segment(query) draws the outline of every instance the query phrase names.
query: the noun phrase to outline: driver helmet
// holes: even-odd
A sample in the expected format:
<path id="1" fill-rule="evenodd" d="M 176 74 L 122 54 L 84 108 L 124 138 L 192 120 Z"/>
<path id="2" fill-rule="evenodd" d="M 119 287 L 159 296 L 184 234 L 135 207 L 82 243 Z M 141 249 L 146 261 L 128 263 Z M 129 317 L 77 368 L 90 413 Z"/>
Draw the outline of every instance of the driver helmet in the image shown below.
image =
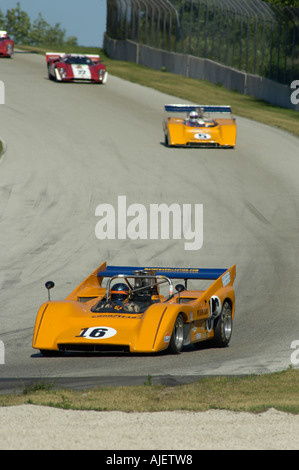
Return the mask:
<path id="1" fill-rule="evenodd" d="M 119 301 L 123 302 L 124 301 L 128 298 L 129 294 L 129 289 L 127 285 L 123 283 L 116 283 L 111 289 L 111 300 L 114 301 Z"/>
<path id="2" fill-rule="evenodd" d="M 189 119 L 191 120 L 195 120 L 199 118 L 199 114 L 195 111 L 191 111 L 189 115 Z"/>

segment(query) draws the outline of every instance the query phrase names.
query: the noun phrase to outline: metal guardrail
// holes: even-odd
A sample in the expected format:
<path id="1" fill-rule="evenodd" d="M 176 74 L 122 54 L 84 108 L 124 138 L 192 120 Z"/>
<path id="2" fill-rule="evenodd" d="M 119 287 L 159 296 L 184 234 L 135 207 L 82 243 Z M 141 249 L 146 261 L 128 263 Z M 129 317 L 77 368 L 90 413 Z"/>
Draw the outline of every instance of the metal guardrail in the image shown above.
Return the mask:
<path id="1" fill-rule="evenodd" d="M 259 0 L 107 0 L 107 33 L 110 38 L 121 40 L 130 40 L 153 47 L 173 52 L 178 52 L 212 60 L 248 73 L 259 75 L 281 83 L 288 84 L 299 77 L 299 8 L 279 7 Z"/>

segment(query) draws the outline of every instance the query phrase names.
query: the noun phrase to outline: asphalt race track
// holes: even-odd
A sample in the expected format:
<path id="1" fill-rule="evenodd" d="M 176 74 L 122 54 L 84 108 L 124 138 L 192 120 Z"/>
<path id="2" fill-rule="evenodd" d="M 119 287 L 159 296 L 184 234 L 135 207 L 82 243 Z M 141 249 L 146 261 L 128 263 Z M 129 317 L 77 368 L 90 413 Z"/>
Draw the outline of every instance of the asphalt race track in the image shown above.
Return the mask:
<path id="1" fill-rule="evenodd" d="M 16 53 L 13 59 L 0 61 L 0 79 L 5 83 L 6 101 L 0 108 L 0 135 L 7 145 L 6 153 L 0 162 L 0 337 L 5 349 L 5 361 L 0 366 L 0 389 L 4 390 L 34 378 L 56 378 L 59 383 L 82 387 L 98 384 L 142 383 L 150 375 L 155 383 L 182 383 L 204 375 L 261 373 L 286 369 L 291 363 L 291 343 L 299 339 L 298 322 L 299 288 L 298 251 L 299 215 L 298 156 L 299 140 L 286 132 L 237 117 L 238 134 L 236 148 L 232 150 L 206 149 L 172 149 L 164 147 L 162 130 L 163 104 L 184 101 L 110 76 L 107 85 L 63 84 L 48 81 L 45 58 L 36 54 Z M 176 356 L 161 354 L 152 356 L 111 354 L 89 356 L 80 354 L 56 358 L 44 358 L 31 345 L 34 324 L 38 307 L 47 299 L 46 280 L 53 280 L 56 286 L 51 293 L 53 300 L 63 299 L 105 259 L 109 264 L 223 268 L 237 264 L 236 295 L 236 312 L 232 342 L 227 349 L 211 349 L 203 344 L 199 351 L 191 348 Z M 128 204 L 139 203 L 147 207 L 152 203 L 204 204 L 203 247 L 196 251 L 184 250 L 184 240 L 99 240 L 95 235 L 96 218 L 95 209 L 100 203 L 110 203 L 116 208 L 119 195 L 126 195 Z"/>

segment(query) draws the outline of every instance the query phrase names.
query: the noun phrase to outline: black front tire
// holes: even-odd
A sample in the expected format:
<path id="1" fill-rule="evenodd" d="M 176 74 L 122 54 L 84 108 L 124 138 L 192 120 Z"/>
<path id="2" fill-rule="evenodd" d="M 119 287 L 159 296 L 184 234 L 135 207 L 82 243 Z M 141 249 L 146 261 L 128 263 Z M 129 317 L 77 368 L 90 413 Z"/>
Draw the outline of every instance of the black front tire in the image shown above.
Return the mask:
<path id="1" fill-rule="evenodd" d="M 184 337 L 184 323 L 183 318 L 181 314 L 179 314 L 176 319 L 173 330 L 169 346 L 169 351 L 173 354 L 177 354 L 181 353 L 183 347 Z"/>
<path id="2" fill-rule="evenodd" d="M 52 81 L 56 80 L 54 78 L 50 73 L 50 68 L 48 65 L 48 79 Z"/>

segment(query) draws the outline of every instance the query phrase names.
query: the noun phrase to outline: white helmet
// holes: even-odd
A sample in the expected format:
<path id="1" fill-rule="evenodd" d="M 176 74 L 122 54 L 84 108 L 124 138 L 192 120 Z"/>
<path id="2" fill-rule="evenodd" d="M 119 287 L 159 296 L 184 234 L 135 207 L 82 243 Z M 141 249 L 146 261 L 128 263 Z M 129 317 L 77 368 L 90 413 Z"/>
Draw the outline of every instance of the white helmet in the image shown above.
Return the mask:
<path id="1" fill-rule="evenodd" d="M 199 116 L 197 112 L 195 111 L 191 111 L 189 115 L 189 119 L 194 120 L 199 118 Z"/>

